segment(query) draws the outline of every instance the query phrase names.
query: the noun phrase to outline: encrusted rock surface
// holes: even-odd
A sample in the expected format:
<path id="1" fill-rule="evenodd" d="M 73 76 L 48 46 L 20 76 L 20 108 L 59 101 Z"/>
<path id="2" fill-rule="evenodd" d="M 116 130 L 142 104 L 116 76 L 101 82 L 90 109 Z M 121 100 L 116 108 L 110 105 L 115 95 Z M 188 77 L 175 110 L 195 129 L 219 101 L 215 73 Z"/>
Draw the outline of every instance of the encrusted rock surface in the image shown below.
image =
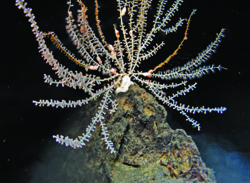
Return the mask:
<path id="1" fill-rule="evenodd" d="M 101 141 L 101 130 L 98 125 L 86 146 L 83 149 L 73 150 L 67 158 L 67 166 L 77 167 L 77 175 L 76 182 L 108 182 L 123 183 L 138 182 L 142 183 L 153 182 L 173 182 L 177 183 L 182 182 L 216 182 L 213 171 L 206 167 L 205 163 L 201 160 L 200 154 L 196 146 L 191 137 L 186 134 L 184 130 L 172 130 L 166 121 L 167 113 L 162 105 L 159 105 L 155 98 L 137 85 L 135 84 L 130 86 L 129 90 L 124 93 L 113 94 L 119 105 L 115 113 L 106 116 L 105 121 L 107 125 L 110 136 L 116 150 L 116 154 L 110 154 L 109 150 L 107 150 L 103 141 Z M 98 107 L 98 102 L 94 101 L 83 108 L 80 113 L 79 117 L 70 131 L 67 135 L 75 137 L 86 131 L 85 127 L 90 123 L 91 119 L 95 114 Z M 73 161 L 74 165 L 70 165 L 70 159 L 77 155 L 79 160 L 79 154 L 83 155 L 81 162 Z"/>

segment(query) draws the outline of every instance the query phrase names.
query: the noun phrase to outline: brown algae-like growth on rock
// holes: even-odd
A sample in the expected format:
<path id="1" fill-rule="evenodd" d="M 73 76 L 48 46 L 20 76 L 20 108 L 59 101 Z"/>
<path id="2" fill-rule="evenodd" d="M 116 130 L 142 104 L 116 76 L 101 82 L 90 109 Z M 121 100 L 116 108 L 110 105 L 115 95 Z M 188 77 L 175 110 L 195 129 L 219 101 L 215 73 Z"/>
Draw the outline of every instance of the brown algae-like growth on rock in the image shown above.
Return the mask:
<path id="1" fill-rule="evenodd" d="M 152 95 L 148 94 L 145 90 L 135 84 L 130 86 L 129 90 L 124 93 L 114 94 L 114 97 L 119 105 L 115 113 L 106 116 L 105 120 L 110 134 L 110 139 L 114 142 L 114 146 L 116 150 L 116 154 L 110 154 L 105 148 L 104 142 L 100 141 L 101 135 L 101 129 L 98 125 L 89 143 L 86 144 L 86 150 L 82 149 L 84 152 L 83 158 L 87 166 L 83 169 L 88 169 L 88 172 L 95 174 L 93 182 L 112 182 L 119 183 L 144 182 L 216 182 L 213 170 L 209 169 L 202 160 L 199 152 L 191 137 L 186 134 L 184 130 L 179 129 L 175 130 L 171 129 L 166 120 L 167 113 L 162 105 L 159 105 Z M 80 126 L 74 133 L 69 134 L 76 136 L 79 131 L 83 128 L 81 124 L 96 112 L 98 106 L 93 103 L 88 105 L 88 109 L 84 107 L 81 111 L 79 119 L 76 125 Z M 85 170 L 80 176 L 89 178 L 90 174 L 84 175 Z"/>

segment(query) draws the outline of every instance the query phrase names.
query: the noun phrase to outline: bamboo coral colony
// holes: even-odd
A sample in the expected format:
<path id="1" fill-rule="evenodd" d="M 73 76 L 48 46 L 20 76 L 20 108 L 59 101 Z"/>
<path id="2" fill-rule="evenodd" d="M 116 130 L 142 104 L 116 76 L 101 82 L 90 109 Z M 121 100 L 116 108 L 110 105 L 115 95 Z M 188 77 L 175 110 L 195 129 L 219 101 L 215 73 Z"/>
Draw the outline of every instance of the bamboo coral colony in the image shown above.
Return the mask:
<path id="1" fill-rule="evenodd" d="M 103 98 L 100 104 L 97 114 L 93 117 L 92 121 L 83 134 L 74 140 L 67 137 L 57 135 L 53 136 L 58 143 L 68 145 L 74 148 L 81 148 L 90 137 L 95 128 L 96 124 L 99 123 L 101 127 L 104 142 L 111 153 L 116 153 L 113 144 L 108 138 L 109 134 L 106 126 L 103 120 L 106 112 L 114 113 L 118 104 L 110 95 L 114 90 L 117 92 L 126 92 L 133 82 L 131 80 L 138 82 L 148 88 L 156 98 L 168 106 L 178 110 L 192 125 L 200 130 L 200 124 L 195 120 L 189 117 L 187 113 L 203 112 L 203 113 L 215 111 L 221 113 L 227 109 L 224 107 L 217 108 L 201 107 L 193 107 L 178 103 L 175 99 L 180 95 L 184 95 L 195 88 L 196 83 L 186 86 L 188 79 L 198 78 L 211 71 L 222 69 L 221 65 L 199 66 L 207 61 L 210 56 L 215 50 L 223 36 L 224 28 L 219 32 L 214 41 L 210 43 L 205 50 L 196 57 L 184 65 L 164 72 L 156 72 L 157 69 L 168 63 L 171 58 L 175 56 L 187 38 L 187 32 L 189 28 L 190 21 L 196 10 L 193 10 L 188 19 L 179 19 L 173 27 L 166 28 L 166 26 L 177 11 L 183 0 L 176 0 L 168 10 L 164 11 L 166 0 L 159 0 L 157 10 L 152 29 L 147 32 L 147 14 L 153 0 L 117 0 L 117 4 L 120 24 L 119 29 L 114 25 L 114 33 L 117 38 L 113 45 L 107 43 L 101 29 L 98 14 L 99 9 L 97 0 L 95 0 L 95 10 L 96 24 L 98 29 L 99 39 L 95 34 L 89 25 L 86 14 L 87 9 L 81 0 L 76 0 L 80 6 L 76 25 L 71 10 L 72 4 L 71 0 L 66 3 L 69 5 L 66 29 L 74 44 L 84 59 L 78 59 L 64 46 L 54 32 L 47 33 L 40 31 L 31 8 L 26 7 L 27 3 L 22 0 L 16 0 L 16 6 L 24 11 L 25 15 L 29 18 L 33 32 L 39 45 L 39 51 L 48 64 L 52 66 L 60 80 L 54 80 L 48 75 L 44 75 L 45 83 L 65 86 L 82 89 L 89 94 L 88 98 L 76 101 L 68 101 L 46 100 L 32 101 L 37 105 L 42 106 L 63 107 L 73 107 L 85 105 L 90 101 L 102 95 Z M 176 31 L 185 22 L 187 22 L 184 37 L 175 51 L 162 62 L 147 72 L 142 72 L 138 68 L 142 61 L 154 55 L 165 43 L 156 44 L 151 50 L 147 49 L 156 33 L 161 32 L 168 34 Z M 86 73 L 71 71 L 57 61 L 49 50 L 44 40 L 47 36 L 56 46 L 60 50 L 72 61 L 85 68 Z M 166 84 L 153 81 L 154 77 L 164 80 L 182 79 L 183 81 L 179 83 Z M 184 87 L 171 96 L 167 96 L 164 90 L 174 88 L 182 86 Z M 86 74 L 91 70 L 96 70 L 102 73 L 103 77 Z M 123 18 L 125 15 L 129 15 L 128 25 L 125 26 Z M 94 90 L 95 84 L 99 85 L 102 84 L 103 88 L 98 90 Z M 124 56 L 126 51 L 127 63 L 125 63 Z"/>

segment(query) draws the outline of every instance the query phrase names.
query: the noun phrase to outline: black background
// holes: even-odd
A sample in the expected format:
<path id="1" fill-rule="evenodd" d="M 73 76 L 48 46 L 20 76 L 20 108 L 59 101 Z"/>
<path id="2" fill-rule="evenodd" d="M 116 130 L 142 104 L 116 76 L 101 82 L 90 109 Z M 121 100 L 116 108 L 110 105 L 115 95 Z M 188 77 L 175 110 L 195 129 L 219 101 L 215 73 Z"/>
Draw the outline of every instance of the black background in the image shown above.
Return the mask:
<path id="1" fill-rule="evenodd" d="M 188 39 L 175 57 L 163 69 L 168 69 L 185 63 L 193 58 L 215 39 L 216 34 L 222 28 L 226 28 L 225 35 L 215 54 L 214 53 L 205 65 L 221 65 L 227 69 L 206 75 L 200 79 L 192 80 L 188 83 L 198 82 L 197 89 L 178 100 L 183 103 L 198 106 L 218 107 L 223 106 L 227 107 L 227 111 L 222 114 L 205 114 L 191 115 L 201 123 L 201 131 L 192 128 L 179 113 L 166 107 L 168 114 L 168 121 L 173 128 L 182 128 L 192 135 L 206 164 L 215 170 L 218 182 L 249 182 L 249 167 L 250 137 L 248 133 L 250 129 L 249 121 L 250 115 L 249 93 L 250 89 L 249 82 L 249 48 L 248 13 L 246 1 L 232 1 L 218 0 L 202 1 L 196 0 L 190 1 L 186 0 L 173 18 L 173 23 L 180 17 L 188 17 L 193 8 L 198 10 L 192 18 L 188 35 Z M 1 4 L 1 45 L 0 100 L 1 109 L 0 116 L 1 156 L 2 176 L 3 182 L 36 182 L 31 172 L 36 170 L 33 165 L 43 161 L 43 155 L 49 147 L 57 145 L 52 138 L 62 126 L 62 121 L 70 121 L 76 109 L 60 109 L 35 107 L 31 100 L 48 99 L 58 99 L 75 100 L 85 98 L 84 91 L 52 86 L 43 83 L 43 73 L 52 74 L 50 66 L 46 64 L 38 52 L 37 43 L 27 20 L 22 11 L 17 9 L 13 0 Z M 57 0 L 29 1 L 27 6 L 32 8 L 41 31 L 54 31 L 65 45 L 71 50 L 75 51 L 65 30 L 65 19 L 67 15 L 67 6 L 66 1 Z M 141 69 L 146 71 L 156 65 L 151 66 L 152 63 L 159 63 L 175 50 L 183 37 L 184 28 L 180 28 L 177 32 L 166 36 L 161 34 L 157 35 L 156 42 L 164 40 L 166 44 L 157 54 L 148 61 L 143 62 Z M 113 44 L 115 38 L 113 24 L 118 23 L 117 19 L 116 2 L 111 0 L 99 0 L 101 25 L 108 42 Z M 51 46 L 51 50 L 55 53 L 56 58 L 72 70 L 81 70 Z M 88 12 L 90 25 L 95 28 L 94 2 L 87 1 L 85 5 L 89 8 Z M 166 6 L 167 10 L 173 1 L 169 1 Z M 150 15 L 154 14 L 155 8 L 154 5 Z M 54 176 L 49 174 L 43 176 Z M 75 5 L 78 4 L 72 0 Z"/>

